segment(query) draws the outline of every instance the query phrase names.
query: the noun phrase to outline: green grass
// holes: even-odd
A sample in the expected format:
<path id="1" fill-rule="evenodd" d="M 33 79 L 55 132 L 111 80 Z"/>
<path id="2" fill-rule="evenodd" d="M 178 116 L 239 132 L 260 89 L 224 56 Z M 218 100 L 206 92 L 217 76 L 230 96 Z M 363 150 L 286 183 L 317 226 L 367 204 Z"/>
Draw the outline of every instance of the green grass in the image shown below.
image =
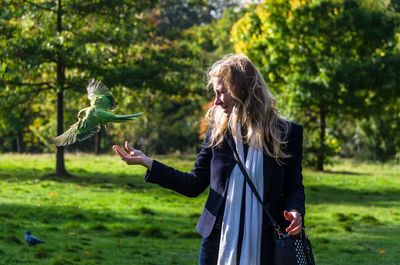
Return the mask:
<path id="1" fill-rule="evenodd" d="M 319 264 L 378 264 L 391 265 L 400 264 L 400 241 L 399 237 L 400 227 L 400 165 L 362 164 L 341 161 L 328 168 L 327 173 L 321 173 L 305 170 L 305 181 L 307 196 L 307 220 L 309 231 L 312 237 Z"/>
<path id="2" fill-rule="evenodd" d="M 124 165 L 116 156 L 96 156 L 80 154 L 66 154 L 66 167 L 74 177 L 60 179 L 51 175 L 54 171 L 55 159 L 53 155 L 25 155 L 8 154 L 0 156 L 0 264 L 136 264 L 196 264 L 200 240 L 195 230 L 195 225 L 205 202 L 206 193 L 194 200 L 143 182 L 144 168 Z M 371 264 L 398 265 L 400 253 L 400 165 L 360 164 L 338 160 L 324 173 L 304 169 L 307 202 L 306 223 L 318 264 Z M 183 170 L 190 170 L 195 157 L 159 157 L 160 160 Z M 28 247 L 22 238 L 26 229 L 47 242 L 35 247 Z"/>

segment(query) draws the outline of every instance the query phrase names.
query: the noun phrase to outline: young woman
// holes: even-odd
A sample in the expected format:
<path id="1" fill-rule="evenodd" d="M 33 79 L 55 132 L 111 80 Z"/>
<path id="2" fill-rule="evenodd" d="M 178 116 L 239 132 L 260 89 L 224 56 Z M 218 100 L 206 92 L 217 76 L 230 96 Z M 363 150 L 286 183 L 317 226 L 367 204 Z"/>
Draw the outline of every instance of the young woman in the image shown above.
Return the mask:
<path id="1" fill-rule="evenodd" d="M 208 87 L 212 87 L 215 93 L 214 104 L 205 115 L 209 128 L 193 169 L 190 173 L 181 172 L 152 159 L 139 150 L 133 148 L 125 141 L 125 150 L 117 145 L 113 146 L 114 151 L 129 165 L 142 165 L 148 169 L 144 180 L 178 192 L 189 197 L 197 196 L 210 186 L 207 202 L 197 225 L 197 229 L 202 237 L 199 259 L 199 264 L 206 265 L 244 264 L 249 265 L 274 264 L 274 256 L 273 229 L 263 211 L 262 206 L 246 183 L 245 179 L 235 160 L 229 142 L 237 151 L 241 161 L 260 195 L 273 216 L 291 236 L 301 233 L 305 208 L 304 188 L 302 182 L 302 127 L 279 116 L 276 110 L 275 101 L 259 72 L 249 58 L 241 54 L 230 54 L 215 63 L 210 69 Z"/>

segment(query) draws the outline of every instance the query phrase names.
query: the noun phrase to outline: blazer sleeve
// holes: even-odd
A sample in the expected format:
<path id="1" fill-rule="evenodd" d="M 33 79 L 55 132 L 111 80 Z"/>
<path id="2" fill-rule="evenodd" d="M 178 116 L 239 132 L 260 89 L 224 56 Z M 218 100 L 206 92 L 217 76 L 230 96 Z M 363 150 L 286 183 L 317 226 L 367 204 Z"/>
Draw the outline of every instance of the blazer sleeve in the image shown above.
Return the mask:
<path id="1" fill-rule="evenodd" d="M 195 197 L 202 193 L 210 184 L 210 167 L 212 156 L 211 148 L 206 146 L 206 144 L 209 138 L 209 133 L 208 131 L 202 145 L 202 148 L 197 157 L 194 167 L 190 173 L 183 172 L 168 166 L 156 160 L 153 161 L 152 169 L 146 172 L 145 179 L 146 182 L 159 184 L 162 187 L 172 190 L 189 197 Z"/>
<path id="2" fill-rule="evenodd" d="M 302 169 L 302 151 L 303 131 L 303 127 L 300 125 L 292 123 L 289 135 L 289 139 L 287 145 L 287 152 L 292 156 L 285 160 L 284 169 L 284 192 L 283 196 L 285 209 L 289 211 L 293 209 L 297 209 L 301 213 L 304 218 L 305 214 L 305 198 L 303 182 Z"/>

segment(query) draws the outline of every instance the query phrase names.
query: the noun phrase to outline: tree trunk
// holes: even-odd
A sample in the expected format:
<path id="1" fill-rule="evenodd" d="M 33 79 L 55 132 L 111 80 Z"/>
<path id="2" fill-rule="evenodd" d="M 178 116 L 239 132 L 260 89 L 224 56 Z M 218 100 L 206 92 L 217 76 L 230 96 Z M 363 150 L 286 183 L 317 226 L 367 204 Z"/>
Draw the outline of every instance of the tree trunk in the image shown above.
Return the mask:
<path id="1" fill-rule="evenodd" d="M 62 56 L 62 47 L 59 47 L 57 54 L 57 135 L 63 134 L 63 98 L 64 94 L 65 74 L 65 69 L 64 62 Z M 68 174 L 65 168 L 64 153 L 64 147 L 57 147 L 56 154 L 56 175 L 64 177 L 68 175 Z M 57 31 L 59 35 L 61 35 L 62 29 L 62 5 L 61 0 L 58 0 L 57 23 Z"/>
<path id="2" fill-rule="evenodd" d="M 21 131 L 18 131 L 17 134 L 16 139 L 16 143 L 17 153 L 22 153 L 24 152 L 24 148 L 23 135 Z"/>
<path id="3" fill-rule="evenodd" d="M 320 142 L 317 159 L 317 170 L 322 171 L 324 170 L 325 147 L 325 143 L 326 123 L 326 114 L 325 110 L 323 106 L 320 106 L 319 111 L 319 122 L 320 136 L 319 138 Z"/>
<path id="4" fill-rule="evenodd" d="M 103 131 L 104 129 L 102 125 L 101 128 L 99 131 L 95 136 L 95 142 L 94 151 L 96 155 L 99 155 L 101 151 L 101 142 Z"/>
<path id="5" fill-rule="evenodd" d="M 61 91 L 57 92 L 57 135 L 59 135 L 63 133 L 63 91 L 61 88 Z M 65 168 L 64 153 L 64 147 L 60 146 L 58 146 L 56 152 L 56 175 L 59 176 L 67 176 L 68 174 Z"/>

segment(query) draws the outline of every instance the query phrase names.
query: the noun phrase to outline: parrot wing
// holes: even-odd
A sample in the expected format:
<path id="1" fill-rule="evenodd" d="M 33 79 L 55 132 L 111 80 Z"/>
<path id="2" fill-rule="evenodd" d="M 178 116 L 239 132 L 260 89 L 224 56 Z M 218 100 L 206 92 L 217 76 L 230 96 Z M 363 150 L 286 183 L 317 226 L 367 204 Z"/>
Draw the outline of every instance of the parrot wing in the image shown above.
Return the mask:
<path id="1" fill-rule="evenodd" d="M 92 119 L 86 119 L 78 129 L 77 138 L 78 141 L 82 141 L 87 139 L 91 137 L 100 131 L 101 127 L 101 123 Z"/>
<path id="2" fill-rule="evenodd" d="M 101 82 L 94 79 L 91 79 L 87 87 L 87 91 L 89 100 L 91 100 L 97 96 L 108 95 L 106 94 L 111 94 L 109 89 L 103 84 Z"/>
<path id="3" fill-rule="evenodd" d="M 78 123 L 76 123 L 72 125 L 67 131 L 60 135 L 51 139 L 51 140 L 49 141 L 57 146 L 65 146 L 70 145 L 76 142 L 77 138 Z"/>
<path id="4" fill-rule="evenodd" d="M 87 120 L 82 120 L 81 124 L 78 122 L 72 125 L 67 131 L 60 135 L 51 139 L 51 142 L 57 146 L 65 146 L 70 145 L 76 142 L 77 141 L 81 141 L 85 140 L 89 138 L 95 134 L 101 129 L 101 125 L 97 122 L 94 122 L 89 119 L 85 119 Z"/>
<path id="5" fill-rule="evenodd" d="M 87 87 L 87 91 L 89 100 L 91 101 L 91 105 L 93 106 L 102 108 L 107 109 L 113 109 L 116 107 L 116 103 L 108 87 L 107 87 L 99 81 L 92 79 L 89 83 Z"/>

